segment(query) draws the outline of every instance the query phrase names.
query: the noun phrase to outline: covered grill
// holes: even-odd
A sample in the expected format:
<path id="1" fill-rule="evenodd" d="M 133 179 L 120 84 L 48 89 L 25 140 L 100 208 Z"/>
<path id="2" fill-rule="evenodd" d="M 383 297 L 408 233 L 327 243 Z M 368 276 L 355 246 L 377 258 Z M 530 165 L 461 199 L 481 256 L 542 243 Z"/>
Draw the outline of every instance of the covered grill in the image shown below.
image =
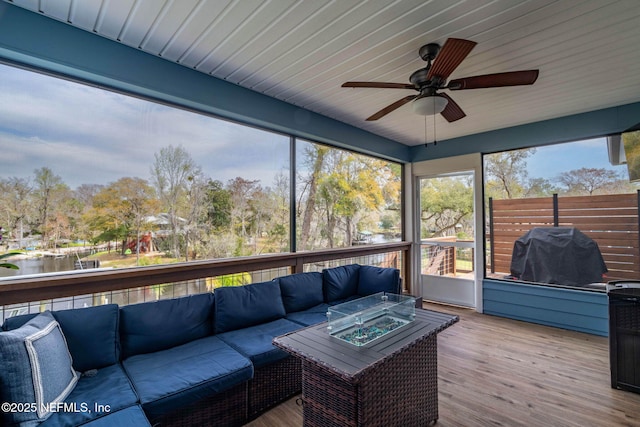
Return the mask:
<path id="1" fill-rule="evenodd" d="M 552 284 L 558 284 L 570 286 L 581 286 L 603 281 L 603 274 L 608 271 L 606 265 L 596 242 L 577 229 L 568 227 L 540 227 L 531 230 L 516 240 L 514 244 L 510 269 L 511 275 L 520 280 Z"/>

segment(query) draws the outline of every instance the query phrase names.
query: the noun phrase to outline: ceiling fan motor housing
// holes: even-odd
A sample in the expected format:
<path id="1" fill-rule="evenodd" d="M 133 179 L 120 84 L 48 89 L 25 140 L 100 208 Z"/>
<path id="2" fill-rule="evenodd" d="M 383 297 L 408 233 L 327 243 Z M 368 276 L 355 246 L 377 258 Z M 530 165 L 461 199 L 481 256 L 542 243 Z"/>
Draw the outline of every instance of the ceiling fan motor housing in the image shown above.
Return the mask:
<path id="1" fill-rule="evenodd" d="M 431 61 L 435 58 L 438 53 L 440 49 L 440 45 L 436 43 L 430 43 L 423 46 L 419 49 L 419 55 L 422 60 L 427 61 Z"/>

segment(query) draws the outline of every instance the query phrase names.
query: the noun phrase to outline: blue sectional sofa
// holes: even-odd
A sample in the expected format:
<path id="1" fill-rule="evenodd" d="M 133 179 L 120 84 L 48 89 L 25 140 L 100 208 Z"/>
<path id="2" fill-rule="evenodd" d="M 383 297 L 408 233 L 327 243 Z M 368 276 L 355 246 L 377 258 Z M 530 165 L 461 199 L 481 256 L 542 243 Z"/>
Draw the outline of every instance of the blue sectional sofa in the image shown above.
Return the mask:
<path id="1" fill-rule="evenodd" d="M 379 292 L 401 293 L 399 270 L 353 264 L 315 272 L 288 275 L 266 282 L 237 287 L 219 288 L 210 293 L 119 307 L 115 304 L 26 315 L 6 319 L 0 333 L 0 402 L 4 402 L 0 420 L 7 426 L 106 426 L 241 425 L 301 390 L 301 367 L 299 361 L 271 344 L 274 337 L 326 320 L 327 309 L 331 305 Z"/>

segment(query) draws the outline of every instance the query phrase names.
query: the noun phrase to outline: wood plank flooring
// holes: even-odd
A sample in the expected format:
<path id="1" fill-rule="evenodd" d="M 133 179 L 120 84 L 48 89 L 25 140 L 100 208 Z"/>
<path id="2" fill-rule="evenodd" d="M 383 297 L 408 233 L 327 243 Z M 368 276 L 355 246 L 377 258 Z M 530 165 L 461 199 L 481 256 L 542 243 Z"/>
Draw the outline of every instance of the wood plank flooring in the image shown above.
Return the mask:
<path id="1" fill-rule="evenodd" d="M 610 388 L 610 379 L 608 342 L 607 338 L 480 314 L 471 310 L 425 303 L 424 308 L 461 315 L 461 320 L 438 335 L 439 407 L 440 417 L 436 425 L 441 427 L 504 426 L 562 426 L 577 427 L 640 426 L 640 395 Z M 296 403 L 296 398 L 292 398 L 247 425 L 249 427 L 302 427 L 302 410 Z"/>

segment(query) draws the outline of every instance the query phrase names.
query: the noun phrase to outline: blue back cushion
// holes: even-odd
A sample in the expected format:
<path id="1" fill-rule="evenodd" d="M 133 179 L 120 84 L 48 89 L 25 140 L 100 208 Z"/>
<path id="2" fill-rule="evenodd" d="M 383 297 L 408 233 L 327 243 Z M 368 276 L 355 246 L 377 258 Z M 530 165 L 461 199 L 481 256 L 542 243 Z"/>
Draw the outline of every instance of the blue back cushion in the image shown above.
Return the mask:
<path id="1" fill-rule="evenodd" d="M 323 277 L 325 302 L 331 302 L 345 299 L 354 295 L 357 293 L 359 273 L 360 266 L 356 264 L 349 265 L 331 268 L 323 270 Z"/>
<path id="2" fill-rule="evenodd" d="M 91 369 L 97 369 L 117 363 L 120 355 L 118 304 L 108 304 L 100 306 L 56 311 L 52 312 L 54 318 L 58 321 L 65 336 L 69 350 L 73 359 L 73 366 L 76 371 L 84 372 Z M 31 313 L 6 319 L 3 329 L 7 330 L 16 329 L 37 315 Z"/>
<path id="3" fill-rule="evenodd" d="M 287 313 L 301 311 L 318 305 L 324 302 L 323 289 L 323 277 L 321 273 L 317 272 L 310 272 L 306 273 L 301 273 L 282 277 L 275 279 L 279 282 L 284 306 Z"/>
<path id="4" fill-rule="evenodd" d="M 215 289 L 215 332 L 220 333 L 234 330 L 263 323 L 282 318 L 286 315 L 281 295 L 279 283 L 274 281 L 234 287 L 223 287 Z"/>
<path id="5" fill-rule="evenodd" d="M 179 298 L 124 306 L 120 308 L 122 355 L 123 360 L 137 354 L 149 353 L 174 347 L 212 334 L 213 330 L 211 322 L 214 305 L 214 294 L 206 293 Z"/>
<path id="6" fill-rule="evenodd" d="M 385 268 L 373 266 L 361 266 L 359 273 L 359 280 L 357 292 L 359 296 L 366 296 L 380 292 L 384 292 L 396 294 L 400 294 L 400 273 L 398 269 L 392 268 Z"/>

